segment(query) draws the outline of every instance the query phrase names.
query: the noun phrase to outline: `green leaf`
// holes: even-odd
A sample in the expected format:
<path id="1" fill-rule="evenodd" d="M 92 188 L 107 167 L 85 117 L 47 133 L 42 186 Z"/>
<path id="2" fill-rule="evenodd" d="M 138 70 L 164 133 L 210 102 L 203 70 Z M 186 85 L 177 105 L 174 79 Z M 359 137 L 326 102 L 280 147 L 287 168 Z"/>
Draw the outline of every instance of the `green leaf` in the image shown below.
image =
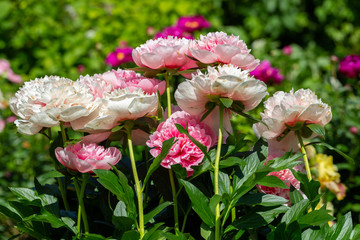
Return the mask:
<path id="1" fill-rule="evenodd" d="M 318 124 L 310 124 L 305 126 L 308 127 L 310 130 L 318 135 L 321 135 L 319 136 L 325 137 L 325 131 L 324 127 Z"/>
<path id="2" fill-rule="evenodd" d="M 239 218 L 230 225 L 225 229 L 225 232 L 236 230 L 252 228 L 256 228 L 264 226 L 270 223 L 280 214 L 286 212 L 289 208 L 286 206 L 283 205 L 275 207 L 270 207 L 256 206 L 245 215 Z"/>
<path id="3" fill-rule="evenodd" d="M 202 223 L 200 227 L 200 232 L 202 237 L 206 240 L 213 240 L 215 236 L 213 235 L 215 235 L 214 230 L 210 228 L 210 227 L 203 223 Z"/>
<path id="4" fill-rule="evenodd" d="M 213 227 L 215 223 L 214 221 L 215 217 L 212 213 L 212 212 L 209 206 L 209 199 L 195 186 L 191 183 L 187 181 L 180 179 L 179 181 L 182 183 L 191 201 L 192 205 L 192 207 L 202 220 L 202 221 L 210 227 Z"/>
<path id="5" fill-rule="evenodd" d="M 176 175 L 178 179 L 186 179 L 187 177 L 187 172 L 186 168 L 183 167 L 179 164 L 170 165 L 172 170 Z"/>
<path id="6" fill-rule="evenodd" d="M 202 116 L 200 120 L 201 123 L 215 108 L 216 106 L 217 105 L 213 102 L 208 102 L 205 107 L 207 108 L 205 109 L 208 109 Z"/>
<path id="7" fill-rule="evenodd" d="M 27 200 L 31 202 L 37 200 L 39 200 L 39 198 L 34 190 L 28 189 L 29 188 L 13 187 L 9 187 L 10 190 L 20 199 Z"/>
<path id="8" fill-rule="evenodd" d="M 318 145 L 323 146 L 327 148 L 336 152 L 347 160 L 352 164 L 355 165 L 355 160 L 343 152 L 336 148 L 326 143 L 322 142 L 313 142 L 306 144 L 306 146 L 311 145 Z"/>
<path id="9" fill-rule="evenodd" d="M 271 175 L 267 176 L 266 176 L 260 179 L 257 183 L 259 185 L 270 187 L 276 187 L 285 189 L 289 189 L 289 188 L 282 180 L 275 176 Z"/>
<path id="10" fill-rule="evenodd" d="M 215 216 L 216 205 L 221 201 L 221 196 L 219 195 L 213 195 L 210 200 L 209 203 L 209 207 L 211 210 L 214 216 Z"/>
<path id="11" fill-rule="evenodd" d="M 283 216 L 281 222 L 285 222 L 287 226 L 288 225 L 294 221 L 295 221 L 302 215 L 303 215 L 308 206 L 309 206 L 310 202 L 308 199 L 304 199 L 299 202 L 293 205 Z"/>
<path id="12" fill-rule="evenodd" d="M 171 148 L 175 143 L 174 140 L 175 138 L 173 137 L 163 142 L 162 149 L 160 153 L 153 161 L 148 170 L 145 178 L 143 182 L 143 186 L 145 187 L 148 181 L 152 174 L 160 165 L 162 161 L 167 155 Z"/>
<path id="13" fill-rule="evenodd" d="M 55 171 L 51 171 L 41 175 L 38 178 L 39 182 L 41 182 L 41 183 L 47 180 L 48 179 L 53 178 L 64 177 L 64 176 L 61 172 L 57 171 L 53 170 Z"/>
<path id="14" fill-rule="evenodd" d="M 124 125 L 120 125 L 116 126 L 113 128 L 111 130 L 112 133 L 116 132 L 124 128 Z"/>
<path id="15" fill-rule="evenodd" d="M 312 211 L 306 214 L 307 215 L 300 216 L 297 220 L 298 223 L 303 225 L 318 226 L 323 225 L 321 224 L 327 223 L 335 219 L 333 216 L 329 215 L 328 210 L 326 210 L 326 206 L 324 205 L 321 209 Z M 327 238 L 325 239 L 329 239 L 331 238 Z M 351 229 L 350 232 L 351 234 Z"/>
<path id="16" fill-rule="evenodd" d="M 231 194 L 230 193 L 230 180 L 228 175 L 227 174 L 220 171 L 219 172 L 219 179 L 218 177 L 219 185 L 219 194 L 222 195 L 225 193 Z"/>
<path id="17" fill-rule="evenodd" d="M 303 163 L 303 161 L 302 160 L 296 161 L 297 160 L 303 156 L 303 154 L 302 153 L 298 153 L 294 154 L 291 152 L 287 152 L 281 157 L 275 158 L 267 162 L 267 166 L 272 168 L 271 172 L 272 171 L 279 171 L 285 169 L 290 169 L 299 164 Z"/>
<path id="18" fill-rule="evenodd" d="M 138 231 L 132 230 L 130 231 L 128 231 L 123 234 L 121 240 L 140 239 L 140 235 Z"/>
<path id="19" fill-rule="evenodd" d="M 326 239 L 329 240 L 335 240 L 346 239 L 350 239 L 351 234 L 353 226 L 351 214 L 351 212 L 349 212 L 337 220 L 337 223 L 333 225 L 330 229 L 330 230 L 326 236 Z M 332 219 L 328 221 L 330 221 L 334 219 L 333 217 Z"/>
<path id="20" fill-rule="evenodd" d="M 219 99 L 222 104 L 223 104 L 225 108 L 230 108 L 233 102 L 233 100 L 229 98 L 221 98 Z"/>
<path id="21" fill-rule="evenodd" d="M 290 201 L 292 204 L 293 205 L 299 202 L 303 199 L 303 196 L 301 194 L 294 186 L 290 185 L 290 189 L 289 193 Z"/>
<path id="22" fill-rule="evenodd" d="M 232 167 L 236 165 L 243 165 L 243 166 L 247 164 L 241 159 L 240 158 L 231 156 L 232 157 L 229 157 L 224 160 L 220 161 L 219 166 L 221 168 L 225 168 Z"/>
<path id="23" fill-rule="evenodd" d="M 181 125 L 177 123 L 175 123 L 175 125 L 179 132 L 186 135 L 204 154 L 209 160 L 210 158 L 207 151 L 207 147 L 202 144 L 190 135 L 187 129 L 186 129 Z"/>
<path id="24" fill-rule="evenodd" d="M 360 239 L 360 224 L 357 224 L 353 230 L 351 234 L 351 235 L 350 239 L 353 240 Z"/>
<path id="25" fill-rule="evenodd" d="M 284 204 L 288 202 L 288 200 L 282 197 L 270 194 L 256 193 L 252 193 L 254 194 L 250 194 L 243 197 L 238 200 L 237 205 L 250 205 L 250 206 L 254 205 L 271 206 L 276 206 Z"/>
<path id="26" fill-rule="evenodd" d="M 0 213 L 4 214 L 4 215 L 13 220 L 17 222 L 19 222 L 23 219 L 22 218 L 16 209 L 9 204 L 10 203 L 0 203 Z"/>
<path id="27" fill-rule="evenodd" d="M 166 201 L 168 202 L 164 202 L 159 205 L 144 216 L 144 224 L 148 223 L 148 222 L 167 207 L 171 205 L 173 203 Z"/>
<path id="28" fill-rule="evenodd" d="M 59 228 L 65 226 L 66 226 L 62 220 L 53 214 L 49 212 L 43 208 L 42 210 L 41 208 L 41 213 L 36 215 L 30 216 L 29 217 L 24 219 L 24 221 L 32 220 L 33 221 L 38 221 L 43 222 L 50 223 L 53 228 Z"/>
<path id="29" fill-rule="evenodd" d="M 102 185 L 109 191 L 117 196 L 118 200 L 126 202 L 127 198 L 126 197 L 123 189 L 118 180 L 118 177 L 112 172 L 108 170 L 100 169 L 93 169 L 94 172 L 98 178 L 97 181 Z"/>
<path id="30" fill-rule="evenodd" d="M 143 240 L 157 240 L 161 238 L 162 236 L 163 230 L 158 230 L 158 228 L 162 226 L 165 223 L 158 223 L 156 224 L 151 228 L 149 230 L 148 228 L 146 233 L 142 239 Z"/>
<path id="31" fill-rule="evenodd" d="M 132 229 L 132 227 L 136 222 L 134 219 L 130 218 L 128 214 L 126 205 L 123 201 L 119 201 L 116 206 L 114 210 L 112 218 L 112 222 L 114 225 L 116 229 L 123 231 L 127 231 Z"/>
<path id="32" fill-rule="evenodd" d="M 171 240 L 188 240 L 188 238 L 182 233 L 177 231 L 177 233 L 176 233 L 177 235 L 175 235 L 169 232 L 165 232 L 161 235 L 164 237 L 166 237 L 166 239 Z"/>

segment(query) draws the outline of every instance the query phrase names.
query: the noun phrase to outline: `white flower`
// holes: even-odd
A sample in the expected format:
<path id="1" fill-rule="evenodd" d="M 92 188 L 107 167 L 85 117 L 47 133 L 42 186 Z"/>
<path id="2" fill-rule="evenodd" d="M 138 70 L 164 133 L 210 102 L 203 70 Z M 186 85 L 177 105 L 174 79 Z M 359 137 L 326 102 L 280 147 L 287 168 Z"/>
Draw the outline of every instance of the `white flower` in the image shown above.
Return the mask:
<path id="1" fill-rule="evenodd" d="M 21 118 L 21 119 L 15 121 L 19 132 L 26 135 L 32 135 L 37 133 L 44 127 L 51 127 L 56 126 L 61 122 L 70 122 L 88 115 L 98 108 L 100 101 L 98 100 L 94 101 L 93 96 L 89 88 L 79 82 L 75 82 L 69 79 L 63 78 L 56 76 L 47 76 L 43 78 L 38 78 L 29 82 L 25 82 L 23 86 L 18 91 L 13 98 L 10 99 L 10 107 L 14 114 Z"/>
<path id="2" fill-rule="evenodd" d="M 309 89 L 301 89 L 295 92 L 292 89 L 289 94 L 281 91 L 277 92 L 264 103 L 265 109 L 264 113 L 261 113 L 262 121 L 268 125 L 268 128 L 261 123 L 254 124 L 253 129 L 258 137 L 263 136 L 264 138 L 271 139 L 278 137 L 284 132 L 287 127 L 286 125 L 293 126 L 298 122 L 308 124 L 318 124 L 323 126 L 331 120 L 332 116 L 331 109 L 328 105 L 324 103 Z"/>

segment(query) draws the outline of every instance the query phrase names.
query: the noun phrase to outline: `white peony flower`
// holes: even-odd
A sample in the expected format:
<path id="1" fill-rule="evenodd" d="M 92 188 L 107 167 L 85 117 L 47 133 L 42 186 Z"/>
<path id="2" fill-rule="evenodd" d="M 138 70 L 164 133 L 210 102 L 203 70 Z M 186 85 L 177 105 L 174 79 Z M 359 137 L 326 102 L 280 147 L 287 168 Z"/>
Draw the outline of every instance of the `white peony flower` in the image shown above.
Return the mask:
<path id="1" fill-rule="evenodd" d="M 44 127 L 51 127 L 56 126 L 62 122 L 67 123 L 88 115 L 98 108 L 100 101 L 98 100 L 93 101 L 93 96 L 89 88 L 79 82 L 75 82 L 69 79 L 63 78 L 56 76 L 47 76 L 43 78 L 39 78 L 25 83 L 18 91 L 13 98 L 10 99 L 10 107 L 14 114 L 21 118 L 21 119 L 15 121 L 19 132 L 26 135 L 32 135 L 38 132 Z"/>
<path id="2" fill-rule="evenodd" d="M 309 89 L 301 89 L 295 92 L 292 89 L 289 94 L 282 91 L 277 92 L 264 103 L 265 109 L 264 113 L 261 113 L 262 121 L 266 123 L 268 127 L 261 123 L 257 123 L 253 125 L 253 129 L 258 137 L 262 136 L 267 139 L 272 139 L 281 136 L 284 132 L 287 126 L 295 126 L 296 123 L 317 124 L 323 126 L 331 120 L 332 116 L 331 109 L 328 105 L 324 103 Z"/>

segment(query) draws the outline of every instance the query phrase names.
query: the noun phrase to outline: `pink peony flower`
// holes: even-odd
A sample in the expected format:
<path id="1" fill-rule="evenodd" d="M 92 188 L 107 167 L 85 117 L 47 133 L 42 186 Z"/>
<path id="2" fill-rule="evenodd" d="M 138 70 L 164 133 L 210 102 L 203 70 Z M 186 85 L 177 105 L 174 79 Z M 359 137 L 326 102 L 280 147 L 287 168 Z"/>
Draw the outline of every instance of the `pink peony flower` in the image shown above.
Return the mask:
<path id="1" fill-rule="evenodd" d="M 16 116 L 9 116 L 6 120 L 7 123 L 12 123 L 17 119 Z"/>
<path id="2" fill-rule="evenodd" d="M 176 122 L 185 128 L 188 127 L 189 134 L 209 149 L 212 146 L 216 143 L 214 134 L 210 127 L 203 123 L 199 123 L 199 118 L 182 111 L 179 111 L 172 114 L 170 118 L 160 124 L 155 132 L 151 135 L 149 140 L 147 141 L 147 145 L 152 148 L 150 152 L 154 157 L 158 156 L 161 151 L 163 142 L 173 137 L 178 141 L 173 145 L 165 159 L 162 161 L 161 165 L 166 168 L 171 168 L 171 165 L 178 164 L 187 169 L 188 176 L 191 176 L 193 172 L 192 166 L 197 166 L 202 162 L 204 155 L 200 149 L 184 134 L 179 133 L 175 125 Z"/>
<path id="3" fill-rule="evenodd" d="M 350 133 L 355 134 L 355 135 L 358 134 L 359 131 L 357 127 L 353 126 L 352 125 L 349 129 Z"/>
<path id="4" fill-rule="evenodd" d="M 44 127 L 51 127 L 59 125 L 60 122 L 67 123 L 88 115 L 95 111 L 100 106 L 100 100 L 93 100 L 93 96 L 89 88 L 81 83 L 72 81 L 72 80 L 55 76 L 46 77 L 33 80 L 25 83 L 17 92 L 14 97 L 9 100 L 10 108 L 14 114 L 21 118 L 15 122 L 19 132 L 26 135 L 32 135 L 37 133 Z"/>
<path id="5" fill-rule="evenodd" d="M 283 81 L 284 77 L 279 73 L 279 69 L 274 68 L 272 67 L 270 62 L 266 60 L 265 60 L 261 62 L 259 66 L 258 66 L 252 71 L 249 73 L 252 75 L 257 79 L 269 84 L 275 83 L 273 84 L 279 84 Z"/>
<path id="6" fill-rule="evenodd" d="M 133 50 L 132 55 L 135 63 L 140 67 L 145 67 L 153 69 L 157 69 L 170 68 L 170 69 L 179 68 L 187 63 L 188 59 L 185 54 L 188 52 L 188 48 L 189 40 L 184 38 L 179 38 L 171 36 L 166 37 L 168 38 L 160 38 L 153 40 L 149 40 L 144 44 L 137 48 Z"/>
<path id="7" fill-rule="evenodd" d="M 105 63 L 113 67 L 119 66 L 124 63 L 131 62 L 133 62 L 132 55 L 133 48 L 129 47 L 124 47 L 126 48 L 116 48 L 116 50 L 108 55 L 105 61 Z"/>
<path id="8" fill-rule="evenodd" d="M 55 149 L 55 153 L 56 157 L 60 163 L 71 170 L 76 171 L 83 173 L 91 172 L 95 169 L 103 169 L 108 170 L 112 168 L 109 164 L 116 165 L 121 158 L 121 153 L 118 149 L 114 147 L 110 147 L 106 149 L 102 146 L 99 146 L 94 143 L 78 143 L 74 145 L 69 145 L 64 148 L 59 147 Z"/>
<path id="9" fill-rule="evenodd" d="M 264 113 L 261 113 L 262 121 L 266 123 L 268 127 L 267 127 L 261 123 L 257 123 L 253 125 L 253 129 L 258 137 L 262 136 L 267 139 L 273 139 L 282 135 L 288 126 L 295 126 L 296 123 L 313 124 L 318 124 L 323 126 L 329 122 L 332 117 L 331 108 L 320 100 L 311 90 L 300 89 L 294 93 L 292 89 L 289 94 L 282 91 L 277 92 L 264 103 L 265 109 Z"/>
<path id="10" fill-rule="evenodd" d="M 77 70 L 79 73 L 83 73 L 85 70 L 85 66 L 82 64 L 81 64 L 77 66 Z"/>
<path id="11" fill-rule="evenodd" d="M 10 82 L 14 83 L 19 84 L 23 83 L 23 81 L 20 75 L 15 74 L 10 68 L 7 73 L 7 77 Z"/>
<path id="12" fill-rule="evenodd" d="M 230 36 L 223 32 L 217 32 L 213 33 L 209 33 L 205 36 L 201 35 L 199 40 L 194 41 L 190 43 L 189 48 L 189 55 L 194 58 L 203 63 L 208 64 L 214 63 L 227 64 L 232 64 L 239 67 L 244 70 L 253 70 L 259 64 L 259 60 L 256 60 L 251 54 L 245 43 L 236 36 Z"/>
<path id="13" fill-rule="evenodd" d="M 359 76 L 360 72 L 360 55 L 349 55 L 340 61 L 339 66 L 339 73 L 346 77 L 351 78 L 355 78 Z"/>
<path id="14" fill-rule="evenodd" d="M 210 27 L 210 23 L 202 16 L 198 15 L 200 16 L 184 16 L 179 18 L 177 24 L 175 25 L 184 31 L 192 33 L 193 32 L 197 30 L 201 30 L 205 28 L 209 28 Z"/>
<path id="15" fill-rule="evenodd" d="M 5 127 L 6 123 L 4 119 L 0 118 L 0 133 L 3 132 L 3 131 Z"/>
<path id="16" fill-rule="evenodd" d="M 3 59 L 0 59 L 0 75 L 1 75 L 9 71 L 10 69 L 10 64 L 7 60 Z"/>

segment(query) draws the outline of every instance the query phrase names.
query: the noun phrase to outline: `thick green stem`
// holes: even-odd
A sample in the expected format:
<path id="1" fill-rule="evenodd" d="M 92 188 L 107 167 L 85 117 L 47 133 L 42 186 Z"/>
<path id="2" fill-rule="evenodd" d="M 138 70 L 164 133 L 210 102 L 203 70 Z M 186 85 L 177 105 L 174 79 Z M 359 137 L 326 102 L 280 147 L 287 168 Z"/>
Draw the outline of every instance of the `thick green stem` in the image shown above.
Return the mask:
<path id="1" fill-rule="evenodd" d="M 169 176 L 171 187 L 173 200 L 174 208 L 174 219 L 175 225 L 174 223 L 175 231 L 176 233 L 177 231 L 175 230 L 179 230 L 179 223 L 178 212 L 177 195 L 176 191 L 174 178 L 173 174 L 172 169 L 169 169 Z"/>
<path id="2" fill-rule="evenodd" d="M 60 123 L 61 132 L 62 136 L 63 144 L 64 148 L 66 145 L 67 139 L 65 130 L 64 125 L 64 123 Z"/>
<path id="3" fill-rule="evenodd" d="M 303 155 L 305 166 L 305 167 L 307 174 L 308 180 L 311 181 L 312 179 L 309 163 L 306 151 L 301 135 L 299 131 L 296 131 L 296 134 L 298 138 L 301 148 L 301 151 Z"/>
<path id="4" fill-rule="evenodd" d="M 127 129 L 127 136 L 129 151 L 132 168 L 135 183 L 137 199 L 138 203 L 139 224 L 139 226 L 138 230 L 140 234 L 140 239 L 142 239 L 143 238 L 145 233 L 144 224 L 143 202 L 142 197 L 142 190 L 140 184 L 140 183 L 137 172 L 135 160 L 134 155 L 133 146 L 131 136 L 131 129 L 129 126 Z"/>
<path id="5" fill-rule="evenodd" d="M 168 72 L 166 72 L 165 75 L 166 85 L 167 101 L 168 117 L 169 119 L 171 115 L 171 95 L 170 82 L 169 84 L 170 77 Z"/>
<path id="6" fill-rule="evenodd" d="M 221 147 L 223 139 L 222 133 L 223 121 L 223 106 L 220 102 L 219 109 L 220 114 L 219 125 L 218 144 L 217 149 L 215 162 L 214 177 L 214 194 L 217 195 L 219 194 L 219 166 L 221 150 Z M 219 202 L 216 206 L 215 213 L 215 240 L 219 240 L 220 238 L 220 204 Z"/>
<path id="7" fill-rule="evenodd" d="M 78 220 L 77 224 L 79 234 L 81 229 L 80 230 L 81 220 L 80 215 L 81 215 L 83 222 L 85 233 L 89 233 L 89 228 L 88 223 L 87 216 L 84 203 L 84 195 L 87 182 L 88 182 L 89 174 L 82 174 L 81 186 L 79 190 L 79 188 L 77 180 L 74 180 L 74 184 L 76 192 L 78 199 L 79 204 L 78 211 Z"/>

